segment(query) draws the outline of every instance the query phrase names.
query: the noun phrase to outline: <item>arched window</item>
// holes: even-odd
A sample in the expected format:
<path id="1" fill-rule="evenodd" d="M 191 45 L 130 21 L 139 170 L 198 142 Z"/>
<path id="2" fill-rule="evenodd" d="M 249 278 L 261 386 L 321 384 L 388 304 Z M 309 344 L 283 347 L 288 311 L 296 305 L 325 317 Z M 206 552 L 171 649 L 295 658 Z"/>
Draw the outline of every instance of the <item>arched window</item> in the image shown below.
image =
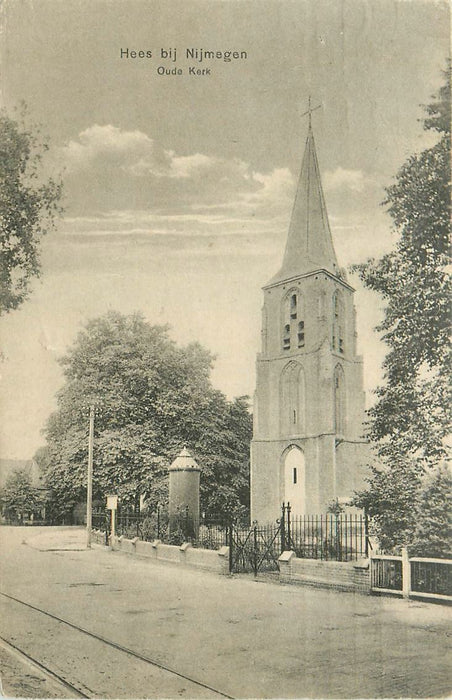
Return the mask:
<path id="1" fill-rule="evenodd" d="M 333 296 L 333 319 L 332 342 L 332 349 L 342 354 L 344 353 L 344 307 L 342 295 L 339 291 L 336 291 Z"/>
<path id="2" fill-rule="evenodd" d="M 296 362 L 290 362 L 284 369 L 281 376 L 280 409 L 281 427 L 284 434 L 289 435 L 298 435 L 304 430 L 304 422 L 305 408 L 304 406 L 305 396 L 304 375 L 303 368 Z"/>
<path id="3" fill-rule="evenodd" d="M 285 324 L 284 328 L 283 337 L 283 349 L 286 350 L 290 349 L 290 324 Z"/>
<path id="4" fill-rule="evenodd" d="M 284 456 L 284 488 L 283 501 L 291 503 L 291 513 L 299 515 L 305 513 L 305 459 L 303 451 L 297 446 L 292 445 L 287 451 Z"/>
<path id="5" fill-rule="evenodd" d="M 298 289 L 293 289 L 288 291 L 283 300 L 282 307 L 282 344 L 283 350 L 288 350 L 294 347 L 303 348 L 305 344 L 304 311 L 304 307 L 303 298 Z"/>
<path id="6" fill-rule="evenodd" d="M 298 346 L 299 348 L 304 347 L 305 343 L 305 342 L 304 321 L 299 321 L 298 326 L 298 335 L 297 333 L 298 341 Z"/>
<path id="7" fill-rule="evenodd" d="M 298 348 L 303 348 L 305 345 L 305 328 L 304 311 L 305 313 L 304 305 L 304 301 L 303 297 L 299 294 L 298 305 L 297 328 L 297 340 Z"/>
<path id="8" fill-rule="evenodd" d="M 335 369 L 334 376 L 334 427 L 336 435 L 343 435 L 345 428 L 345 380 L 343 368 L 338 364 Z"/>

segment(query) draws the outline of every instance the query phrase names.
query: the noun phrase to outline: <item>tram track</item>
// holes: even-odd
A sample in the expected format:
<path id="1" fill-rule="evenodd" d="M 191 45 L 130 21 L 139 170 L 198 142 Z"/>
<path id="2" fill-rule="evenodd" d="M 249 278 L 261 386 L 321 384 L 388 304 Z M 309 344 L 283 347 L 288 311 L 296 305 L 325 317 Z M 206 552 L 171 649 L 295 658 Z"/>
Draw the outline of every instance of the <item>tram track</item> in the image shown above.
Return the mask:
<path id="1" fill-rule="evenodd" d="M 84 694 L 77 686 L 71 684 L 67 679 L 60 675 L 13 643 L 10 641 L 0 636 L 0 646 L 16 655 L 21 660 L 35 668 L 45 677 L 56 682 L 77 697 L 84 698 L 89 698 L 93 696 Z"/>
<path id="2" fill-rule="evenodd" d="M 78 625 L 39 607 L 4 592 L 0 592 L 0 596 L 36 612 L 70 628 L 99 642 L 113 649 L 136 659 L 167 673 L 177 677 L 200 688 L 207 690 L 220 697 L 226 698 L 234 700 L 234 697 L 200 680 L 186 674 L 150 657 L 104 637 L 92 631 Z M 1 640 L 26 658 L 51 677 L 64 685 L 79 697 L 87 698 L 92 696 L 83 694 L 80 689 L 73 685 L 64 678 L 17 646 L 10 641 L 0 637 Z"/>

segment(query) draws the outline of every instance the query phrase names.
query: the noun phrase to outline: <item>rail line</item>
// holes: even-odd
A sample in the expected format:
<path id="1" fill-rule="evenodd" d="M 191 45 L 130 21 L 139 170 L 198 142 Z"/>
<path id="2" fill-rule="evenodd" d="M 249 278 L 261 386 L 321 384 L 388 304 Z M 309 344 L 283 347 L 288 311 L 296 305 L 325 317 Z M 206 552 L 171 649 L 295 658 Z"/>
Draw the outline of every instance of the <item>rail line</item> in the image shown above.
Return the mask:
<path id="1" fill-rule="evenodd" d="M 23 658 L 41 671 L 44 675 L 57 682 L 73 693 L 78 697 L 85 698 L 89 698 L 91 697 L 85 694 L 78 688 L 44 664 L 28 654 L 10 641 L 0 637 L 0 645 L 15 652 L 19 657 Z"/>
<path id="2" fill-rule="evenodd" d="M 198 680 L 149 657 L 133 650 L 77 625 L 56 615 L 6 593 L 0 591 L 0 596 L 11 600 L 46 616 L 115 649 L 180 678 L 230 700 L 235 700 L 233 696 L 227 694 L 210 685 Z M 74 687 L 62 678 L 31 657 L 27 657 L 33 662 L 61 682 L 69 686 L 82 697 L 90 697 L 80 693 L 80 690 Z M 18 648 L 17 651 L 25 656 L 28 655 Z M 6 642 L 13 647 L 12 642 Z"/>

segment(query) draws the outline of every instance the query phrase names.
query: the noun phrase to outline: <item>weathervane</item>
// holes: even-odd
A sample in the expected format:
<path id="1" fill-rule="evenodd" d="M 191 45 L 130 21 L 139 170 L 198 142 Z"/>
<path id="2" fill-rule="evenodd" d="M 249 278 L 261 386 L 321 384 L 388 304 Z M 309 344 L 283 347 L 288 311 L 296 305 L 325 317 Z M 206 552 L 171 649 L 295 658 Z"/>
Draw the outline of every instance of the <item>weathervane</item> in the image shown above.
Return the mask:
<path id="1" fill-rule="evenodd" d="M 309 115 L 309 129 L 311 129 L 311 116 L 312 112 L 320 108 L 321 106 L 322 105 L 318 105 L 314 107 L 311 107 L 311 97 L 309 94 L 308 103 L 308 110 L 304 112 L 301 116 Z"/>

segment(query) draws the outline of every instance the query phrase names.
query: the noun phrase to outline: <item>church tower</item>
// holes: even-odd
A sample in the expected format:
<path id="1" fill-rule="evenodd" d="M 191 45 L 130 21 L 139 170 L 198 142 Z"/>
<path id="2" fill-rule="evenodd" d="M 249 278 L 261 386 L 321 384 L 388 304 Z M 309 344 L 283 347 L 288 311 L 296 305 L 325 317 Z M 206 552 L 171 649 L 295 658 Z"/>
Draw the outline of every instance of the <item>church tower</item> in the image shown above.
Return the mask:
<path id="1" fill-rule="evenodd" d="M 282 502 L 290 501 L 293 514 L 323 514 L 333 499 L 345 502 L 362 486 L 367 452 L 363 438 L 364 398 L 362 379 L 362 359 L 356 353 L 356 323 L 353 299 L 354 289 L 348 284 L 344 271 L 339 268 L 333 245 L 322 188 L 310 116 L 308 132 L 282 266 L 278 273 L 265 285 L 262 315 L 262 348 L 257 357 L 257 374 L 254 413 L 253 439 L 251 445 L 251 518 L 260 522 L 273 521 L 279 516 Z"/>

